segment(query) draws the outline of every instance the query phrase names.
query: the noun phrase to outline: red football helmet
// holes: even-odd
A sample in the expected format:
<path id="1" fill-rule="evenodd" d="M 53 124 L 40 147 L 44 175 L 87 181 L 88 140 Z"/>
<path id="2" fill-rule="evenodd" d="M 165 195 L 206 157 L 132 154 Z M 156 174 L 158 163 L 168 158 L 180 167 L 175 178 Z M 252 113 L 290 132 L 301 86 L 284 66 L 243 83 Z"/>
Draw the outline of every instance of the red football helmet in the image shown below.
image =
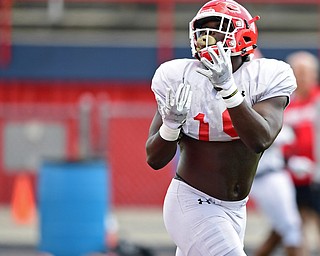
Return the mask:
<path id="1" fill-rule="evenodd" d="M 251 54 L 257 46 L 258 31 L 254 22 L 261 18 L 257 16 L 253 18 L 245 8 L 236 2 L 231 0 L 213 0 L 206 3 L 197 13 L 190 23 L 189 30 L 190 41 L 192 50 L 192 55 L 197 58 L 205 57 L 211 61 L 211 58 L 207 51 L 208 47 L 213 48 L 217 53 L 216 40 L 212 34 L 217 33 L 223 34 L 225 39 L 221 40 L 225 49 L 231 49 L 231 56 L 236 56 L 240 55 L 243 56 Z M 219 22 L 217 28 L 202 28 L 202 25 L 209 21 Z"/>

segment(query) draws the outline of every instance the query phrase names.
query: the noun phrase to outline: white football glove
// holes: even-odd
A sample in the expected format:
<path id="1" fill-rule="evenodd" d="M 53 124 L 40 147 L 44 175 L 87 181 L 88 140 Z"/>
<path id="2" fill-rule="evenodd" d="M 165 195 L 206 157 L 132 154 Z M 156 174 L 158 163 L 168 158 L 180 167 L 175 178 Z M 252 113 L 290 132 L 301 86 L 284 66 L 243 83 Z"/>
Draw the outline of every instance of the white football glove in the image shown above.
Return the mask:
<path id="1" fill-rule="evenodd" d="M 293 156 L 289 158 L 288 162 L 288 166 L 293 174 L 297 177 L 299 178 L 303 178 L 303 177 L 312 175 L 315 169 L 315 164 L 312 160 L 307 157 L 303 156 Z"/>
<path id="2" fill-rule="evenodd" d="M 223 48 L 222 42 L 220 41 L 216 44 L 219 52 L 219 56 L 212 48 L 208 47 L 208 52 L 213 62 L 210 62 L 207 58 L 201 57 L 201 61 L 207 69 L 197 68 L 197 72 L 207 77 L 210 81 L 215 89 L 219 91 L 222 90 L 228 90 L 234 82 L 229 80 L 233 80 L 232 71 L 232 65 L 230 56 L 231 52 L 230 49 L 225 52 Z"/>
<path id="3" fill-rule="evenodd" d="M 181 83 L 178 87 L 176 93 L 171 89 L 167 89 L 165 101 L 157 97 L 159 113 L 161 114 L 163 123 L 162 127 L 160 129 L 160 136 L 164 139 L 170 141 L 176 140 L 178 137 L 182 126 L 186 121 L 187 115 L 190 109 L 191 105 L 192 93 L 190 84 L 185 84 Z"/>
<path id="4" fill-rule="evenodd" d="M 192 93 L 190 84 L 186 84 L 181 83 L 178 87 L 176 93 L 171 89 L 167 89 L 166 95 L 165 102 L 159 98 L 158 101 L 159 111 L 162 117 L 163 123 L 172 129 L 179 129 L 185 123 L 187 115 L 190 109 L 191 103 Z"/>
<path id="5" fill-rule="evenodd" d="M 224 51 L 222 43 L 220 41 L 216 44 L 218 49 L 219 55 L 211 48 L 208 48 L 208 52 L 212 60 L 212 62 L 205 58 L 201 58 L 201 63 L 208 69 L 197 68 L 196 71 L 200 74 L 208 78 L 211 83 L 216 90 L 220 93 L 222 97 L 225 101 L 227 107 L 230 108 L 235 107 L 241 104 L 243 100 L 243 98 L 239 92 L 234 80 L 232 73 L 231 52 L 230 50 Z"/>

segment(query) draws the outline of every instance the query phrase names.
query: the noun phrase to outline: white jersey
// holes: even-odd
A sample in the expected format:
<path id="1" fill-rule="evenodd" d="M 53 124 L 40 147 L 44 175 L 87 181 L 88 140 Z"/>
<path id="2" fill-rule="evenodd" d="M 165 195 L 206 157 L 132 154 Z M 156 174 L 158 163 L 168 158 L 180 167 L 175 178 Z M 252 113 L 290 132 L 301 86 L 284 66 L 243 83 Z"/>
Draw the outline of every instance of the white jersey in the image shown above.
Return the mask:
<path id="1" fill-rule="evenodd" d="M 187 116 L 186 122 L 182 127 L 183 133 L 195 139 L 213 141 L 228 141 L 239 138 L 233 127 L 231 120 L 223 100 L 206 77 L 196 72 L 197 67 L 203 68 L 202 63 L 195 59 L 177 59 L 164 63 L 157 69 L 153 78 L 151 88 L 155 95 L 156 99 L 160 98 L 165 101 L 166 91 L 170 88 L 174 91 L 176 91 L 180 83 L 191 84 L 192 98 L 191 108 Z M 233 74 L 238 89 L 244 97 L 248 104 L 251 106 L 258 102 L 277 96 L 285 96 L 289 97 L 296 87 L 296 81 L 291 67 L 283 61 L 262 58 L 246 62 Z"/>

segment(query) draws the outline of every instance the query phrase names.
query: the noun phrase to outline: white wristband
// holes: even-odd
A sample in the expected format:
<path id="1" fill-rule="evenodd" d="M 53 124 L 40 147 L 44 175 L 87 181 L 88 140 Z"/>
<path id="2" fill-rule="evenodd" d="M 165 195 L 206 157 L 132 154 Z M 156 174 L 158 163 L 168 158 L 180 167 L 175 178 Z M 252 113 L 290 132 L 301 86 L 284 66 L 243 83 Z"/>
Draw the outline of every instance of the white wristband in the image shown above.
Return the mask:
<path id="1" fill-rule="evenodd" d="M 159 133 L 161 137 L 165 140 L 170 141 L 175 141 L 179 138 L 180 130 L 182 129 L 173 129 L 169 127 L 164 124 L 163 123 L 159 130 Z"/>
<path id="2" fill-rule="evenodd" d="M 229 89 L 227 90 L 221 90 L 220 93 L 225 103 L 227 108 L 231 108 L 235 107 L 239 105 L 243 102 L 244 99 L 240 92 L 238 90 L 237 86 L 233 83 Z"/>

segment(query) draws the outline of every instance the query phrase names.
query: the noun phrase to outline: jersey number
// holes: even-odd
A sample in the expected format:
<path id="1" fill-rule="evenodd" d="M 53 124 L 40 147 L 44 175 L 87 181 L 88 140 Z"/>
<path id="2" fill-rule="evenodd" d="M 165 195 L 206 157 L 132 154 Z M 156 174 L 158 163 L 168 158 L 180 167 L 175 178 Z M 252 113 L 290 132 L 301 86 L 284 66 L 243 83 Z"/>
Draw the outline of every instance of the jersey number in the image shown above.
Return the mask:
<path id="1" fill-rule="evenodd" d="M 205 114 L 201 113 L 200 113 L 193 119 L 199 121 L 199 140 L 208 141 L 209 141 L 209 123 L 204 121 L 205 117 Z M 234 128 L 229 114 L 227 110 L 225 110 L 222 114 L 223 127 L 223 131 L 231 137 L 233 138 L 238 137 L 238 135 Z"/>

